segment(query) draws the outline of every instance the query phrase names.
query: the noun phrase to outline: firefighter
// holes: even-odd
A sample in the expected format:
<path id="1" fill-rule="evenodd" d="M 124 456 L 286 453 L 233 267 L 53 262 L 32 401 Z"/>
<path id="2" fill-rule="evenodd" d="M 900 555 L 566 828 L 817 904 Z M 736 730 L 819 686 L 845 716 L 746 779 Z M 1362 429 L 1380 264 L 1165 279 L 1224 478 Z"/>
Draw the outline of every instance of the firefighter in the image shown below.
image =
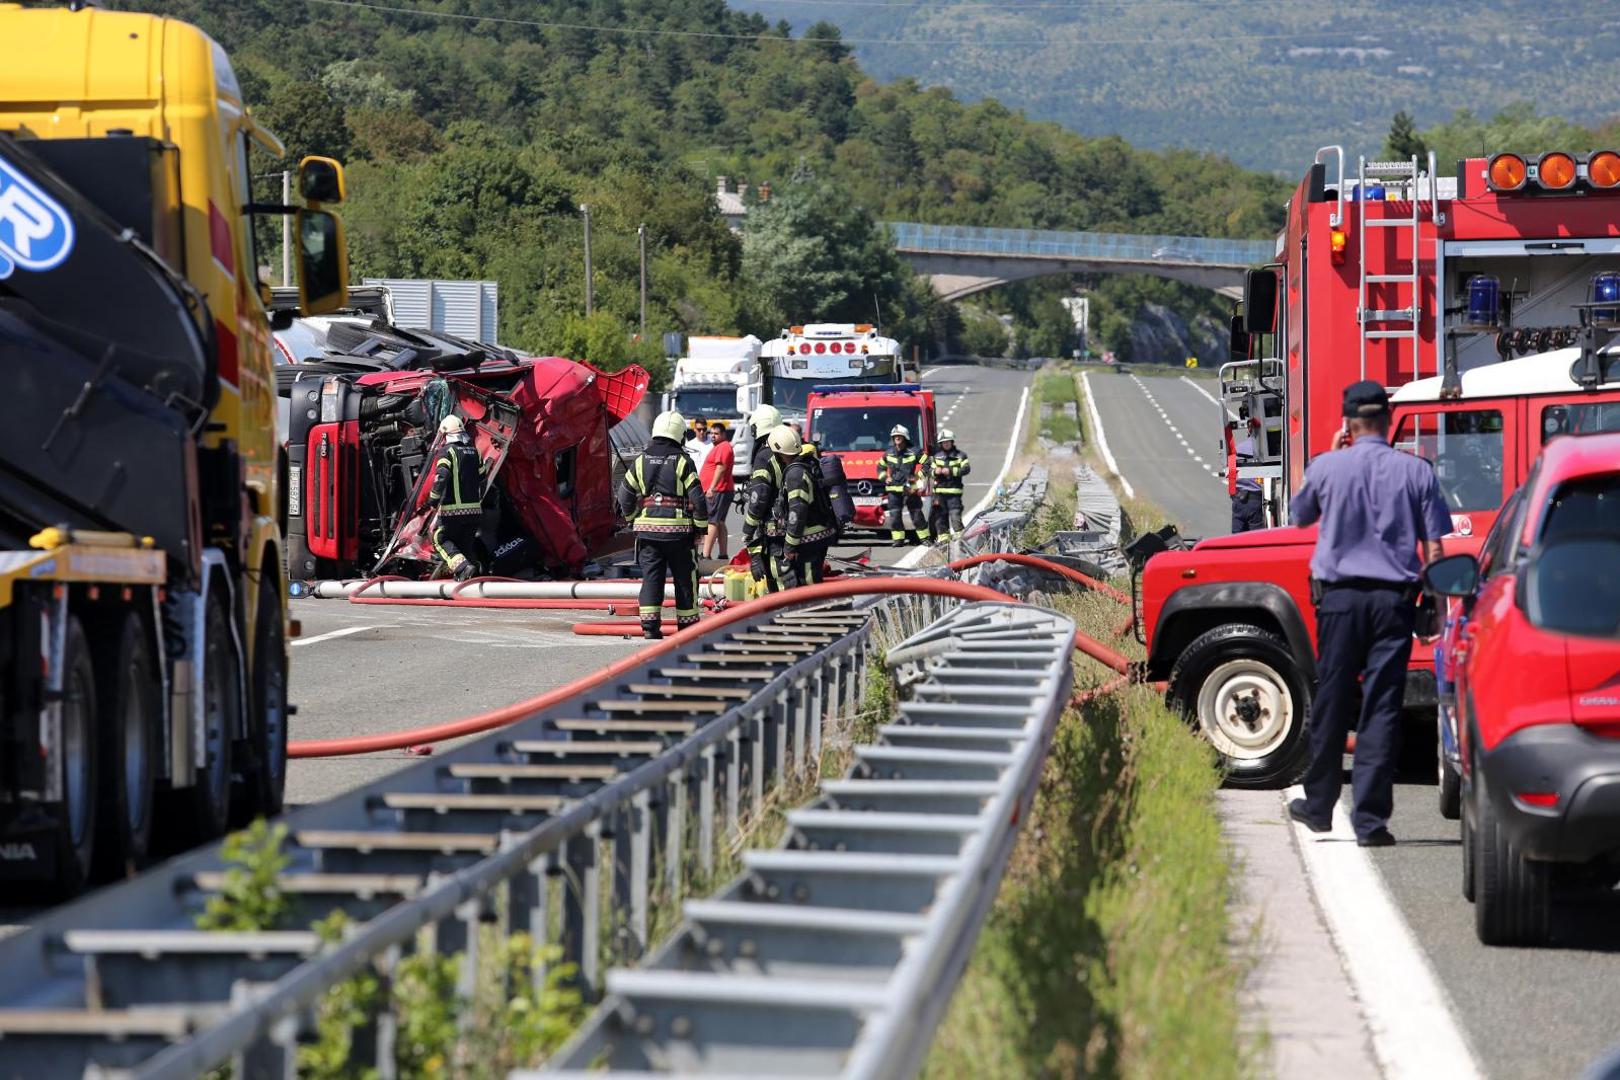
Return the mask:
<path id="1" fill-rule="evenodd" d="M 780 412 L 772 405 L 763 405 L 754 411 L 749 420 L 755 439 L 752 468 L 744 495 L 743 514 L 744 518 L 743 541 L 749 557 L 751 575 L 757 581 L 763 582 L 767 592 L 781 592 L 787 585 L 783 571 L 783 545 L 780 528 L 774 514 L 782 479 L 781 468 L 770 448 L 768 436 L 773 429 L 781 425 Z"/>
<path id="2" fill-rule="evenodd" d="M 666 573 L 674 585 L 676 623 L 681 630 L 699 621 L 696 539 L 707 530 L 706 504 L 696 468 L 681 445 L 687 426 L 679 412 L 667 411 L 654 418 L 652 441 L 627 471 L 618 493 L 619 509 L 631 521 L 636 540 L 637 563 L 642 575 L 638 613 L 645 639 L 662 639 L 661 623 Z"/>
<path id="3" fill-rule="evenodd" d="M 923 516 L 921 490 L 930 461 L 926 452 L 919 453 L 911 448 L 909 432 L 904 425 L 896 424 L 890 431 L 891 449 L 879 462 L 878 479 L 883 482 L 887 500 L 886 521 L 894 546 L 905 546 L 906 533 L 902 526 L 902 509 L 908 512 L 920 543 L 930 542 L 930 530 Z"/>
<path id="4" fill-rule="evenodd" d="M 782 469 L 782 480 L 778 510 L 784 542 L 784 576 L 790 584 L 807 585 L 823 580 L 823 566 L 830 547 L 838 534 L 838 523 L 822 477 L 819 456 L 814 445 L 803 442 L 791 427 L 784 425 L 775 429 L 770 438 L 770 446 Z"/>
<path id="5" fill-rule="evenodd" d="M 434 466 L 428 504 L 437 510 L 432 535 L 432 545 L 448 571 L 461 581 L 479 573 L 473 552 L 482 518 L 483 462 L 460 417 L 451 413 L 438 425 L 443 442 Z"/>
<path id="6" fill-rule="evenodd" d="M 963 507 L 964 477 L 971 471 L 969 457 L 956 447 L 954 433 L 949 429 L 940 429 L 937 449 L 930 458 L 933 481 L 932 526 L 935 535 L 944 534 L 948 530 L 949 540 L 954 541 L 959 538 L 963 528 Z"/>

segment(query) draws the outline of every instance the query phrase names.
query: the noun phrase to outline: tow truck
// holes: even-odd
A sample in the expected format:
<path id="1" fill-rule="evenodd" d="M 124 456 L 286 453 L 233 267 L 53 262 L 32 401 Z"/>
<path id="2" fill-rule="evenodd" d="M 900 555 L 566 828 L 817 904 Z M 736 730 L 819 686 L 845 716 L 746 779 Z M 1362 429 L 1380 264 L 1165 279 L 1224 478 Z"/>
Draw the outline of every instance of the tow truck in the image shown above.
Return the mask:
<path id="1" fill-rule="evenodd" d="M 873 324 L 811 323 L 784 328 L 778 338 L 764 342 L 760 357 L 766 373 L 765 401 L 776 406 L 785 417 L 805 417 L 808 394 L 811 389 L 829 386 L 870 386 L 917 382 L 915 378 L 908 379 L 899 341 L 884 336 Z"/>
<path id="2" fill-rule="evenodd" d="M 158 853 L 222 834 L 232 821 L 280 810 L 286 773 L 287 701 L 286 615 L 268 289 L 257 280 L 256 216 L 294 214 L 301 311 L 317 315 L 344 303 L 347 269 L 342 225 L 324 206 L 343 201 L 344 173 L 330 158 L 305 158 L 298 168 L 299 207 L 254 202 L 253 148 L 284 157 L 283 146 L 249 115 L 226 53 L 201 31 L 179 20 L 89 8 L 25 10 L 0 4 L 7 63 L 0 70 L 0 358 L 13 404 L 0 428 L 0 878 L 70 895 L 97 877 L 129 873 Z"/>
<path id="3" fill-rule="evenodd" d="M 1434 462 L 1453 517 L 1447 552 L 1474 550 L 1547 441 L 1569 430 L 1603 430 L 1620 420 L 1620 371 L 1609 343 L 1608 302 L 1620 299 L 1620 153 L 1499 154 L 1461 161 L 1455 178 L 1440 177 L 1434 160 L 1360 161 L 1352 178 L 1341 146 L 1323 148 L 1290 200 L 1275 264 L 1249 272 L 1232 333 L 1233 361 L 1221 368 L 1222 428 L 1229 443 L 1248 442 L 1236 473 L 1265 485 L 1270 528 L 1149 554 L 1137 584 L 1148 677 L 1168 681 L 1169 696 L 1216 746 L 1235 786 L 1276 786 L 1297 778 L 1307 757 L 1305 730 L 1315 672 L 1315 612 L 1309 601 L 1309 564 L 1317 531 L 1290 526 L 1288 502 L 1312 456 L 1327 451 L 1341 424 L 1339 398 L 1347 383 L 1370 377 L 1394 389 L 1392 444 Z M 1434 725 L 1438 698 L 1432 649 L 1415 646 L 1405 699 L 1411 715 Z"/>
<path id="4" fill-rule="evenodd" d="M 883 526 L 886 503 L 882 484 L 878 479 L 878 465 L 890 445 L 890 431 L 899 424 L 911 433 L 912 447 L 925 452 L 934 446 L 938 429 L 933 392 L 911 383 L 883 385 L 852 386 L 835 384 L 814 386 L 807 396 L 807 438 L 822 454 L 839 457 L 855 506 L 855 517 L 845 533 L 858 529 L 875 530 Z"/>

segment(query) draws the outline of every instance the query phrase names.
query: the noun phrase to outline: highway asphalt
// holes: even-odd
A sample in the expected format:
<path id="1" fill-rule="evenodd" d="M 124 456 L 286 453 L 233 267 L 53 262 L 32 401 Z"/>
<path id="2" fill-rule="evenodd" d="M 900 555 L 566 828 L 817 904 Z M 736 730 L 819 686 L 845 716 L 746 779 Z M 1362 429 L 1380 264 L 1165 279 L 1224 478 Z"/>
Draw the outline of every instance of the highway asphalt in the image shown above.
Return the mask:
<path id="1" fill-rule="evenodd" d="M 357 605 L 341 600 L 294 600 L 293 615 L 302 622 L 302 635 L 293 643 L 290 696 L 298 711 L 290 723 L 293 740 L 386 733 L 449 720 L 531 697 L 576 679 L 636 649 L 635 639 L 575 637 L 570 629 L 574 622 L 604 617 L 594 613 L 490 610 Z M 964 492 L 969 509 L 991 492 L 1007 456 L 1022 394 L 1032 378 L 1028 372 L 954 365 L 924 370 L 923 383 L 934 390 L 941 423 L 952 428 L 974 465 Z M 288 800 L 304 804 L 341 793 L 421 759 L 402 750 L 354 757 L 294 760 L 289 769 Z M 869 549 L 876 565 L 893 565 L 913 551 L 862 542 L 839 548 L 837 554 L 854 555 Z M 731 519 L 733 551 L 742 521 L 735 513 Z"/>
<path id="2" fill-rule="evenodd" d="M 1230 506 L 1223 477 L 1224 453 L 1218 406 L 1199 391 L 1213 392 L 1213 381 L 1163 376 L 1139 376 L 1101 368 L 1090 368 L 1088 380 L 1109 446 L 1121 473 L 1139 494 L 1164 509 L 1188 539 L 1226 534 L 1230 531 Z"/>

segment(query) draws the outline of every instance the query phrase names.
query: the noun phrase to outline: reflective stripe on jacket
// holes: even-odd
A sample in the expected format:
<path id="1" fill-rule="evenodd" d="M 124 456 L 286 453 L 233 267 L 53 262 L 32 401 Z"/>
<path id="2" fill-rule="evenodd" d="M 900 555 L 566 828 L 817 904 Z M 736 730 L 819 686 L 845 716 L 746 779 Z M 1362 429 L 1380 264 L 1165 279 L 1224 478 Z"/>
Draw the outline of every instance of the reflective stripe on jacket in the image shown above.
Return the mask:
<path id="1" fill-rule="evenodd" d="M 483 461 L 475 448 L 466 442 L 446 443 L 435 463 L 429 500 L 438 510 L 440 516 L 473 516 L 481 513 Z"/>
<path id="2" fill-rule="evenodd" d="M 971 467 L 967 454 L 953 447 L 950 451 L 936 450 L 932 457 L 933 486 L 935 494 L 962 494 L 964 487 L 962 478 L 970 472 Z"/>
<path id="3" fill-rule="evenodd" d="M 929 455 L 909 448 L 903 453 L 898 454 L 892 449 L 883 456 L 878 467 L 878 478 L 884 481 L 884 491 L 891 492 L 919 491 L 929 462 Z"/>
<path id="4" fill-rule="evenodd" d="M 819 460 L 812 447 L 810 456 L 801 456 L 788 465 L 783 475 L 784 515 L 783 530 L 788 546 L 830 540 L 837 533 L 837 522 L 825 497 L 818 497 L 820 482 Z"/>
<path id="5" fill-rule="evenodd" d="M 633 533 L 649 539 L 685 539 L 707 527 L 706 501 L 703 496 L 697 470 L 680 445 L 668 439 L 654 438 L 627 471 L 618 495 L 620 510 L 631 522 Z"/>

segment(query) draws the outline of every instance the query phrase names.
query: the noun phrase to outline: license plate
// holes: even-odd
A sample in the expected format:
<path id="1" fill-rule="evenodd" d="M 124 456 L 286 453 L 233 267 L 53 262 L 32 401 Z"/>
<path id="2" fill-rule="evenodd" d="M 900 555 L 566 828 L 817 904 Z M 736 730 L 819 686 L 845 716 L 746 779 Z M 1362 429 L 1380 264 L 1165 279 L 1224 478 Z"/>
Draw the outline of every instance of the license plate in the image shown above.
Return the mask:
<path id="1" fill-rule="evenodd" d="M 302 486 L 302 467 L 298 465 L 289 465 L 288 472 L 288 482 L 287 503 L 289 516 L 301 516 Z"/>

